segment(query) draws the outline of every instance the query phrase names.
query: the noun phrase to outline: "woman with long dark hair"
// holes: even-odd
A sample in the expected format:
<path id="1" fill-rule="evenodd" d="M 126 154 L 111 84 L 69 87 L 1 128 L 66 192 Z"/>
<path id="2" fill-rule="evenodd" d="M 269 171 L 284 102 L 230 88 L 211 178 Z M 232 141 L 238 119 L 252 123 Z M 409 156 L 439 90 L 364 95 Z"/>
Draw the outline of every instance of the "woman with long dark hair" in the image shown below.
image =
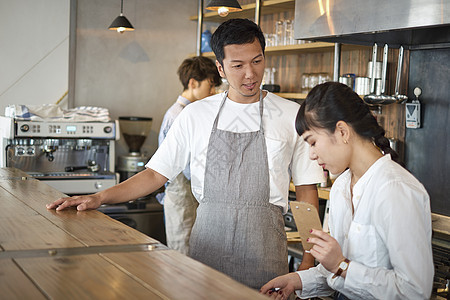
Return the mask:
<path id="1" fill-rule="evenodd" d="M 335 299 L 430 299 L 434 272 L 431 245 L 431 218 L 429 197 L 423 185 L 397 162 L 399 156 L 390 147 L 384 131 L 361 98 L 348 87 L 336 82 L 327 82 L 312 89 L 298 113 L 296 120 L 296 130 L 310 146 L 310 158 L 333 174 L 340 174 L 333 185 L 330 194 L 330 211 L 329 226 L 331 235 L 319 230 L 312 230 L 313 237 L 308 240 L 314 245 L 310 252 L 320 264 L 308 270 L 292 273 L 275 278 L 261 288 L 261 293 L 270 295 L 276 299 L 285 299 L 295 291 L 300 298 L 335 295 Z"/>

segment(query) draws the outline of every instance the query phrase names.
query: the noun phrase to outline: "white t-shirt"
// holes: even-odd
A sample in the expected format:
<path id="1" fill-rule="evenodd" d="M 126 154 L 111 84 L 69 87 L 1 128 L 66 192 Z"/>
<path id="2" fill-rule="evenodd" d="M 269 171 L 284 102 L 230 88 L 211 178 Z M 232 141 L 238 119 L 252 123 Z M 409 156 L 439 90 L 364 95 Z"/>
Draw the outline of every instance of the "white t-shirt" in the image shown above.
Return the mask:
<path id="1" fill-rule="evenodd" d="M 322 265 L 303 271 L 298 272 L 303 284 L 303 290 L 296 293 L 301 299 L 329 295 L 332 289 L 339 291 L 351 299 L 429 299 L 432 288 L 434 271 L 431 244 L 432 227 L 429 197 L 423 185 L 406 170 L 392 160 L 389 155 L 385 155 L 374 163 L 358 181 L 354 186 L 352 199 L 350 191 L 351 172 L 348 170 L 338 177 L 332 187 L 330 195 L 330 233 L 337 240 L 343 251 L 343 255 L 350 260 L 345 279 L 339 276 L 332 280 L 333 274 L 327 271 Z M 352 200 L 355 211 L 352 217 Z"/>
<path id="2" fill-rule="evenodd" d="M 314 184 L 324 181 L 323 171 L 316 161 L 309 160 L 309 145 L 295 132 L 295 120 L 299 107 L 297 103 L 284 99 L 269 92 L 263 100 L 264 105 L 263 124 L 267 148 L 269 173 L 270 177 L 270 203 L 280 206 L 286 212 L 288 208 L 288 197 L 291 174 L 294 185 Z M 164 141 L 146 165 L 169 179 L 174 179 L 189 163 L 191 171 L 191 181 L 192 191 L 197 200 L 203 200 L 204 177 L 207 149 L 212 127 L 225 93 L 221 93 L 193 103 L 186 107 L 175 120 Z M 218 129 L 234 132 L 250 132 L 259 130 L 260 124 L 259 102 L 248 104 L 237 103 L 227 98 L 219 117 Z"/>

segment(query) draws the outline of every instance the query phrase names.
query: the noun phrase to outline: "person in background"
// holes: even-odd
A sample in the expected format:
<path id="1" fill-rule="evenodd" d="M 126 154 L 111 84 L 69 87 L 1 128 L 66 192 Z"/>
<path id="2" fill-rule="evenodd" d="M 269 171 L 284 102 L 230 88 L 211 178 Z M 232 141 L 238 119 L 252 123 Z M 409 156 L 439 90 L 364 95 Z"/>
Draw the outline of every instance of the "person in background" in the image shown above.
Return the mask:
<path id="1" fill-rule="evenodd" d="M 164 193 L 157 195 L 157 198 L 163 197 L 161 201 L 164 206 L 165 226 L 167 246 L 184 254 L 189 254 L 189 241 L 190 235 L 196 216 L 196 211 L 198 204 L 191 191 L 189 167 L 185 171 L 166 184 Z M 163 119 L 160 130 L 158 142 L 161 145 L 174 121 L 183 109 L 188 105 L 196 101 L 215 94 L 215 87 L 222 83 L 220 76 L 214 63 L 210 58 L 200 56 L 185 59 L 179 67 L 177 72 L 180 80 L 183 86 L 183 91 L 176 101 L 167 111 Z"/>
<path id="2" fill-rule="evenodd" d="M 310 158 L 334 174 L 341 174 L 333 184 L 330 194 L 330 207 L 329 226 L 331 235 L 319 230 L 312 230 L 313 237 L 308 240 L 314 245 L 310 252 L 320 263 L 317 267 L 275 278 L 261 288 L 261 293 L 271 295 L 275 299 L 285 299 L 295 290 L 298 297 L 305 298 L 330 295 L 336 290 L 335 299 L 429 299 L 432 289 L 434 271 L 431 244 L 431 217 L 429 196 L 421 183 L 410 173 L 397 163 L 398 155 L 390 147 L 383 128 L 379 125 L 362 99 L 347 86 L 336 82 L 329 82 L 317 86 L 311 90 L 298 113 L 296 121 L 296 130 L 310 146 Z"/>
<path id="3" fill-rule="evenodd" d="M 271 278 L 288 273 L 287 243 L 283 215 L 288 209 L 288 196 L 291 177 L 296 189 L 297 199 L 311 203 L 318 207 L 317 183 L 325 181 L 322 168 L 308 157 L 308 144 L 296 134 L 294 125 L 298 104 L 260 89 L 265 67 L 265 37 L 258 25 L 248 19 L 230 19 L 219 26 L 212 36 L 211 44 L 216 57 L 216 65 L 220 75 L 228 81 L 229 87 L 228 91 L 195 102 L 185 107 L 175 120 L 163 142 L 146 165 L 146 169 L 118 185 L 92 195 L 58 199 L 46 208 L 60 210 L 70 206 L 77 206 L 77 210 L 94 209 L 104 203 L 119 203 L 151 193 L 190 166 L 192 192 L 199 203 L 196 219 L 190 237 L 190 256 L 250 287 L 258 289 Z M 305 254 L 302 264 L 305 269 L 314 265 L 314 258 Z"/>

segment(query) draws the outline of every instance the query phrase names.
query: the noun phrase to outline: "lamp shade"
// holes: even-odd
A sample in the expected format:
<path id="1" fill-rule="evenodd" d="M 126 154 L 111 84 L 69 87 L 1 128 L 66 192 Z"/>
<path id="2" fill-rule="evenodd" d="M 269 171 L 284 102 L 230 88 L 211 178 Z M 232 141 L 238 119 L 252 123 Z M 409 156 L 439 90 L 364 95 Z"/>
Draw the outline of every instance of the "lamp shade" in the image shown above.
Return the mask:
<path id="1" fill-rule="evenodd" d="M 226 8 L 231 12 L 237 11 L 241 11 L 242 9 L 240 5 L 237 0 L 211 0 L 206 7 L 206 9 L 211 10 L 217 11 L 222 8 Z"/>
<path id="2" fill-rule="evenodd" d="M 135 29 L 134 28 L 128 20 L 123 14 L 123 0 L 121 0 L 121 9 L 120 14 L 112 23 L 109 27 L 110 30 L 115 30 L 120 33 L 122 33 L 125 31 L 132 31 Z"/>
<path id="3" fill-rule="evenodd" d="M 134 29 L 134 28 L 125 16 L 121 13 L 112 23 L 109 27 L 110 30 L 116 30 L 121 33 L 125 31 L 133 31 Z"/>

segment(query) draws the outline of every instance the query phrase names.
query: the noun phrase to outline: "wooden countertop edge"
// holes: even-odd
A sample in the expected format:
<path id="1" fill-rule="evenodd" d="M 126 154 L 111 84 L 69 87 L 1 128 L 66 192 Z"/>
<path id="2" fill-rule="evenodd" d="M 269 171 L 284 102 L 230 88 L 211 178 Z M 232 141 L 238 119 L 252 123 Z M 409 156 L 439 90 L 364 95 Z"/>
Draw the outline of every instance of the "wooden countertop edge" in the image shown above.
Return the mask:
<path id="1" fill-rule="evenodd" d="M 444 215 L 433 213 L 432 214 L 432 227 L 434 232 L 437 233 L 447 236 L 447 238 L 450 238 L 450 217 Z"/>

